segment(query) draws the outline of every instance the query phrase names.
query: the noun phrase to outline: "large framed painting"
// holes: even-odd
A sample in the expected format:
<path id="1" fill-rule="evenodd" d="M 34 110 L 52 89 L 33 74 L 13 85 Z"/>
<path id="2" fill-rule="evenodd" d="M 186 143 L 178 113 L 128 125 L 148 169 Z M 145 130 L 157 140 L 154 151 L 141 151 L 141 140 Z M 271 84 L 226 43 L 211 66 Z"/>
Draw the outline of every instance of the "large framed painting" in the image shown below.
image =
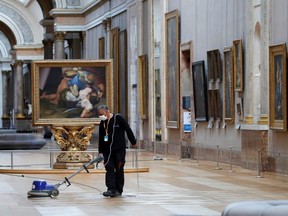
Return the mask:
<path id="1" fill-rule="evenodd" d="M 244 88 L 244 84 L 243 70 L 243 57 L 242 44 L 242 40 L 240 39 L 238 40 L 233 41 L 233 60 L 234 78 L 234 91 L 241 92 L 242 92 Z"/>
<path id="2" fill-rule="evenodd" d="M 119 33 L 119 62 L 122 64 L 119 64 L 119 78 L 118 82 L 119 88 L 118 96 L 119 100 L 118 101 L 118 112 L 122 114 L 127 120 L 128 118 L 128 71 L 127 52 L 127 32 L 128 31 L 124 30 L 120 32 Z"/>
<path id="3" fill-rule="evenodd" d="M 214 89 L 212 90 L 208 90 L 208 95 L 209 107 L 209 111 L 210 119 L 212 118 L 214 121 L 223 119 L 222 118 L 221 115 L 222 115 L 221 106 L 221 102 L 220 93 L 218 89 Z"/>
<path id="4" fill-rule="evenodd" d="M 214 92 L 216 90 L 208 90 L 208 107 L 209 115 L 209 119 L 212 119 L 213 121 L 216 120 L 216 100 Z"/>
<path id="5" fill-rule="evenodd" d="M 143 119 L 147 119 L 148 117 L 148 91 L 149 87 L 148 78 L 148 62 L 147 55 L 142 55 L 138 57 L 138 82 L 139 106 L 139 110 L 140 118 Z"/>
<path id="6" fill-rule="evenodd" d="M 119 69 L 120 65 L 119 56 L 119 28 L 117 27 L 110 30 L 110 59 L 113 59 L 113 76 L 114 78 L 113 87 L 115 91 L 113 96 L 114 98 L 113 105 L 115 109 L 115 112 L 119 112 L 120 108 L 120 99 L 119 94 L 120 90 L 119 77 Z"/>
<path id="7" fill-rule="evenodd" d="M 269 96 L 269 101 L 270 119 L 269 123 L 271 129 L 285 131 L 287 130 L 287 86 L 286 51 L 286 44 L 276 45 L 269 47 L 269 61 L 270 65 L 269 80 L 270 89 Z"/>
<path id="8" fill-rule="evenodd" d="M 195 117 L 195 121 L 198 122 L 208 121 L 208 114 L 207 93 L 207 85 L 205 73 L 205 66 L 204 61 L 200 61 L 192 63 L 192 73 L 193 81 L 194 103 Z"/>
<path id="9" fill-rule="evenodd" d="M 215 78 L 214 73 L 214 66 L 213 61 L 214 57 L 213 59 L 214 54 L 213 51 L 209 51 L 207 52 L 207 56 L 208 72 L 208 82 L 214 82 Z"/>
<path id="10" fill-rule="evenodd" d="M 166 54 L 165 58 L 166 62 L 166 120 L 166 124 L 168 128 L 179 128 L 179 118 L 180 98 L 179 93 L 180 89 L 179 76 L 179 23 L 179 17 L 178 10 L 175 10 L 165 14 L 165 25 L 166 29 L 165 33 L 166 43 Z"/>
<path id="11" fill-rule="evenodd" d="M 211 82 L 220 82 L 222 78 L 222 72 L 221 57 L 220 52 L 217 48 L 216 50 L 213 50 L 207 51 L 208 70 L 208 81 Z"/>
<path id="12" fill-rule="evenodd" d="M 232 47 L 226 47 L 228 48 L 224 48 L 223 53 L 223 86 L 224 112 L 224 118 L 225 122 L 233 123 L 234 122 L 235 112 L 234 96 L 233 75 L 233 58 Z"/>
<path id="13" fill-rule="evenodd" d="M 100 121 L 97 114 L 98 105 L 105 104 L 113 111 L 113 60 L 44 60 L 42 61 L 36 61 L 32 62 L 32 87 L 33 91 L 32 100 L 32 116 L 34 125 L 53 125 L 57 124 L 66 125 L 76 125 L 88 123 L 98 124 Z"/>

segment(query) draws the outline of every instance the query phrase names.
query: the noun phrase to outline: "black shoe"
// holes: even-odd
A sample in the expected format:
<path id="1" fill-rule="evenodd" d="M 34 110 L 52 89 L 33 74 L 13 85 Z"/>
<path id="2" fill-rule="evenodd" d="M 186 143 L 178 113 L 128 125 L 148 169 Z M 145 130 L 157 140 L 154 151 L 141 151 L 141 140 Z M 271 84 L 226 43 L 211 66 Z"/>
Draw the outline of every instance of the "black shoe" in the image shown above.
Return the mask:
<path id="1" fill-rule="evenodd" d="M 110 190 L 105 191 L 107 192 L 103 192 L 103 196 L 108 197 L 115 197 L 120 196 L 120 193 L 118 191 L 114 192 Z"/>

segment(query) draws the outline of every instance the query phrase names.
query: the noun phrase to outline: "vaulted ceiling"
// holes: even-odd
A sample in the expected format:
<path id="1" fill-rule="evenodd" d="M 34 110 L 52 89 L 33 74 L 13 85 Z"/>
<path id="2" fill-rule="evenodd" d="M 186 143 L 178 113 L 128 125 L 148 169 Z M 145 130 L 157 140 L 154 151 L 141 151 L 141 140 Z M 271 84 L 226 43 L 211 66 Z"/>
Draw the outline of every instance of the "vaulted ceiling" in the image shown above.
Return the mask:
<path id="1" fill-rule="evenodd" d="M 5 0 L 1 3 L 3 4 L 0 16 L 0 58 L 7 58 L 12 47 L 17 44 L 21 41 L 27 43 L 37 40 L 36 44 L 37 43 L 41 43 L 42 37 L 41 39 L 42 32 L 36 29 L 42 26 L 38 23 L 42 20 L 48 20 L 53 19 L 49 13 L 54 7 L 54 0 L 35 0 L 33 8 L 35 14 L 31 16 L 27 19 L 21 18 L 22 15 L 24 16 L 25 12 L 22 14 L 18 11 L 21 11 L 23 7 L 29 6 L 34 0 L 18 0 L 13 3 L 7 0 Z M 15 6 L 15 10 L 11 9 L 13 4 Z M 39 35 L 35 38 L 35 32 Z M 28 26 L 28 21 L 30 23 Z M 18 24 L 15 23 L 18 22 Z"/>
<path id="2" fill-rule="evenodd" d="M 53 0 L 37 0 L 37 1 L 40 6 L 42 10 L 44 20 L 45 19 L 47 19 L 51 18 L 50 14 L 49 13 L 54 7 Z"/>

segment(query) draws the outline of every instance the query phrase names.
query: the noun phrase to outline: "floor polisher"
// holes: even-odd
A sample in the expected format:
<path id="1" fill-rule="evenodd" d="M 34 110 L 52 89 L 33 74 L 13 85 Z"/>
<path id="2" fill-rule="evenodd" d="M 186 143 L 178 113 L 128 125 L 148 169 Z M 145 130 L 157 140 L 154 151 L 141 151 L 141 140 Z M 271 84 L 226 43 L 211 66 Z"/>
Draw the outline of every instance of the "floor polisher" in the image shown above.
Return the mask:
<path id="1" fill-rule="evenodd" d="M 98 167 L 98 163 L 102 162 L 104 160 L 103 156 L 99 156 L 97 157 L 81 167 L 79 170 L 68 177 L 64 177 L 66 178 L 61 182 L 57 184 L 53 185 L 49 184 L 44 180 L 34 180 L 32 186 L 32 190 L 28 191 L 27 196 L 28 194 L 28 198 L 33 197 L 55 197 L 59 195 L 59 191 L 58 189 L 62 184 L 66 183 L 68 188 L 71 184 L 72 183 L 68 180 L 70 179 L 85 169 L 88 174 L 89 172 L 90 171 L 86 168 L 90 165 L 96 163 L 96 167 Z"/>

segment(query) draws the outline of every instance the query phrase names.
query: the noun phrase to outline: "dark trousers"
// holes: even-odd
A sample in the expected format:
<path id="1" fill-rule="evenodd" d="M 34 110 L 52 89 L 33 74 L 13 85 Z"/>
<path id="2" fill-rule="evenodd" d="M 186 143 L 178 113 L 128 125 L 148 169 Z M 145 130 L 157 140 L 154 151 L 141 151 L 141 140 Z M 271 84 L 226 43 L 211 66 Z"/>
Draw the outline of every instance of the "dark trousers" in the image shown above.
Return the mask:
<path id="1" fill-rule="evenodd" d="M 112 152 L 109 158 L 109 154 L 104 154 L 104 160 L 106 172 L 105 181 L 106 185 L 108 189 L 114 192 L 118 191 L 121 195 L 122 194 L 124 185 L 124 167 L 125 161 L 126 149 L 122 149 L 117 151 L 112 151 Z"/>

